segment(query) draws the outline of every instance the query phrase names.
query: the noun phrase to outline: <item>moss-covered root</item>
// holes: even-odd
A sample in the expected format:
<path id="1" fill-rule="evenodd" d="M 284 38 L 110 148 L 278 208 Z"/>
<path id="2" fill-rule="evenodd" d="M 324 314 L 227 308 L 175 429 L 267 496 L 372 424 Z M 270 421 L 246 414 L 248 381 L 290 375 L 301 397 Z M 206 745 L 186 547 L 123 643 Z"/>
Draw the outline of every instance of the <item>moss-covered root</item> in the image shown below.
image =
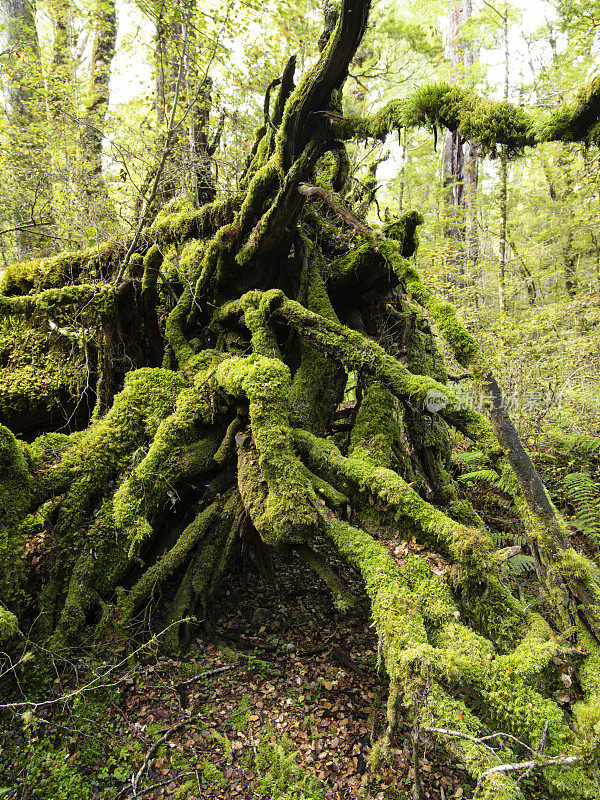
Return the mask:
<path id="1" fill-rule="evenodd" d="M 268 490 L 266 500 L 253 516 L 253 522 L 267 544 L 301 542 L 316 528 L 316 515 L 313 503 L 314 493 L 303 468 L 294 451 L 290 422 L 290 373 L 286 365 L 279 359 L 256 354 L 246 357 L 226 357 L 221 353 L 204 372 L 198 372 L 192 387 L 182 392 L 177 402 L 176 410 L 162 423 L 146 456 L 115 493 L 115 521 L 119 529 L 125 532 L 130 554 L 138 552 L 144 541 L 153 535 L 150 514 L 181 469 L 179 458 L 184 443 L 194 438 L 194 429 L 204 416 L 213 416 L 215 403 L 231 403 L 232 398 L 247 398 L 253 439 L 258 453 L 258 468 Z M 160 481 L 155 480 L 158 473 L 163 477 Z"/>
<path id="2" fill-rule="evenodd" d="M 337 609 L 342 612 L 350 610 L 356 603 L 355 598 L 341 580 L 337 574 L 321 556 L 311 548 L 306 545 L 300 545 L 295 546 L 296 551 L 302 559 L 308 563 L 309 565 L 325 583 L 332 593 L 334 598 L 334 603 Z"/>
<path id="3" fill-rule="evenodd" d="M 447 588 L 431 574 L 427 563 L 416 557 L 408 558 L 398 567 L 383 545 L 365 533 L 337 519 L 323 506 L 321 518 L 322 530 L 344 557 L 359 570 L 372 605 L 372 613 L 379 640 L 380 653 L 390 677 L 391 687 L 388 705 L 388 733 L 382 745 L 391 737 L 397 718 L 399 697 L 402 691 L 411 708 L 416 685 L 424 696 L 437 697 L 433 709 L 439 726 L 456 730 L 464 713 L 441 687 L 445 685 L 468 686 L 480 699 L 497 730 L 507 731 L 533 747 L 537 744 L 547 720 L 546 752 L 552 756 L 572 751 L 577 742 L 558 705 L 543 697 L 525 683 L 540 668 L 547 664 L 555 648 L 543 623 L 534 619 L 531 630 L 512 655 L 497 658 L 490 642 L 456 620 L 457 610 Z M 546 780 L 560 791 L 559 796 L 586 800 L 596 796 L 596 788 L 579 765 L 568 767 L 552 767 L 546 771 Z M 483 761 L 474 759 L 475 751 L 467 745 L 463 757 L 469 759 L 476 778 L 484 770 Z M 509 784 L 496 783 L 495 777 L 490 785 L 512 791 Z M 450 713 L 455 707 L 461 712 L 455 720 Z M 480 730 L 482 726 L 475 720 L 473 726 Z"/>
<path id="4" fill-rule="evenodd" d="M 173 624 L 197 614 L 199 622 L 204 620 L 210 599 L 226 569 L 231 550 L 236 540 L 242 533 L 245 516 L 244 507 L 238 492 L 233 491 L 222 506 L 220 513 L 209 521 L 200 523 L 203 529 L 190 562 L 171 605 L 165 623 L 168 628 L 162 643 L 165 650 L 173 652 L 188 643 L 191 631 L 189 623 Z"/>
<path id="5" fill-rule="evenodd" d="M 464 707 L 449 698 L 435 683 L 435 673 L 441 674 L 443 670 L 435 651 L 428 643 L 427 627 L 420 610 L 428 608 L 435 616 L 436 610 L 446 616 L 440 606 L 444 592 L 436 600 L 429 596 L 427 605 L 411 591 L 403 574 L 382 545 L 363 532 L 340 521 L 324 510 L 321 520 L 323 531 L 342 555 L 361 573 L 372 607 L 372 614 L 379 639 L 380 654 L 390 678 L 390 694 L 388 700 L 388 730 L 371 755 L 372 763 L 384 756 L 397 722 L 398 708 L 402 692 L 407 703 L 421 708 L 421 719 L 428 723 L 443 720 L 445 727 L 465 724 Z M 468 747 L 460 742 L 454 751 L 476 778 L 491 765 L 484 747 L 475 745 Z M 414 705 L 411 696 L 417 683 L 417 676 L 427 673 L 433 677 L 425 683 L 419 678 L 420 693 L 427 698 L 433 691 L 444 701 L 435 705 L 443 712 L 434 719 L 424 712 L 423 702 Z M 504 778 L 491 781 L 495 792 L 488 797 L 515 800 L 512 781 Z M 473 731 L 481 730 L 481 724 L 467 711 L 466 719 Z"/>
<path id="6" fill-rule="evenodd" d="M 220 516 L 221 504 L 216 501 L 200 512 L 178 537 L 176 543 L 158 559 L 156 563 L 147 569 L 142 576 L 129 591 L 123 592 L 119 598 L 117 605 L 117 613 L 118 619 L 121 624 L 132 618 L 137 611 L 153 594 L 160 586 L 188 561 L 191 554 L 205 535 L 208 529 Z"/>
<path id="7" fill-rule="evenodd" d="M 62 607 L 58 612 L 63 598 L 62 583 L 66 581 L 67 561 L 55 569 L 54 582 L 47 587 L 42 597 L 41 612 L 36 626 L 39 632 L 51 631 L 56 623 L 49 646 L 56 653 L 64 653 L 78 644 L 90 613 L 106 595 L 112 592 L 129 567 L 129 560 L 115 535 L 112 500 L 104 500 L 88 533 L 87 541 L 82 548 L 68 580 L 68 586 Z M 58 621 L 53 617 L 58 613 Z"/>
<path id="8" fill-rule="evenodd" d="M 501 759 L 488 750 L 485 745 L 471 741 L 482 735 L 482 724 L 462 702 L 451 697 L 438 685 L 431 686 L 427 692 L 420 691 L 418 681 L 407 695 L 407 700 L 414 698 L 413 706 L 418 709 L 419 721 L 423 727 L 436 729 L 440 731 L 449 730 L 465 735 L 465 737 L 430 732 L 428 735 L 433 738 L 457 759 L 464 764 L 470 776 L 476 780 L 485 772 L 501 763 Z M 522 796 L 513 778 L 507 773 L 496 773 L 486 778 L 481 784 L 478 796 L 479 800 L 521 800 Z M 512 754 L 501 751 L 501 755 L 505 755 L 508 761 L 512 760 Z"/>
<path id="9" fill-rule="evenodd" d="M 291 415 L 292 423 L 319 435 L 324 432 L 341 397 L 345 373 L 340 366 L 317 351 L 307 342 L 301 341 L 301 363 L 294 376 L 291 388 Z M 312 311 L 328 319 L 338 321 L 329 299 L 321 269 L 321 261 L 312 244 L 300 234 L 296 242 L 297 256 L 301 262 L 302 295 L 299 299 Z"/>
<path id="10" fill-rule="evenodd" d="M 40 478 L 45 488 L 38 491 L 40 498 L 68 490 L 62 505 L 58 527 L 61 531 L 74 530 L 76 524 L 82 525 L 89 501 L 123 470 L 127 467 L 132 453 L 147 444 L 153 437 L 162 419 L 168 414 L 184 384 L 182 378 L 176 373 L 161 369 L 143 368 L 127 374 L 124 389 L 116 396 L 113 406 L 107 414 L 77 438 L 72 447 L 67 450 L 56 467 Z M 71 511 L 78 518 L 70 520 Z"/>
<path id="11" fill-rule="evenodd" d="M 22 576 L 22 561 L 24 557 L 25 537 L 20 525 L 28 511 L 31 498 L 32 480 L 23 450 L 10 430 L 0 424 L 0 601 L 7 602 L 14 601 Z M 1 635 L 8 634 L 13 624 L 6 610 L 3 609 Z"/>
<path id="12" fill-rule="evenodd" d="M 568 628 L 580 617 L 585 619 L 585 626 L 593 630 L 597 641 L 600 641 L 600 617 L 596 610 L 600 600 L 600 580 L 592 564 L 576 554 L 570 544 L 565 523 L 553 504 L 503 405 L 501 391 L 477 342 L 459 321 L 454 307 L 447 302 L 434 297 L 424 286 L 415 267 L 404 267 L 404 277 L 407 288 L 422 306 L 427 309 L 461 365 L 472 370 L 490 399 L 490 418 L 496 440 L 502 449 L 488 445 L 492 441 L 488 433 L 480 439 L 484 449 L 510 489 L 518 511 L 525 524 L 528 542 L 536 559 L 536 567 L 540 581 L 545 586 L 559 623 Z"/>
<path id="13" fill-rule="evenodd" d="M 437 396 L 443 395 L 448 404 L 442 413 L 444 419 L 477 443 L 493 462 L 503 465 L 502 471 L 528 524 L 528 534 L 531 547 L 538 556 L 536 563 L 540 580 L 554 609 L 557 623 L 568 629 L 579 616 L 600 640 L 600 618 L 595 611 L 600 595 L 600 583 L 590 562 L 574 553 L 564 532 L 564 524 L 550 502 L 547 493 L 518 438 L 504 411 L 495 416 L 492 410 L 493 427 L 487 418 L 472 409 L 463 409 L 452 392 L 445 386 L 426 376 L 413 374 L 403 365 L 390 356 L 377 344 L 349 328 L 336 324 L 310 312 L 298 303 L 286 299 L 281 292 L 270 292 L 269 304 L 273 314 L 284 320 L 322 352 L 336 358 L 349 369 L 359 370 L 378 378 L 395 394 L 420 409 L 425 410 L 433 393 Z M 486 379 L 491 387 L 494 381 L 489 374 Z"/>
<path id="14" fill-rule="evenodd" d="M 210 422 L 215 409 L 219 404 L 214 383 L 216 365 L 226 357 L 205 351 L 205 369 L 199 369 L 193 386 L 181 391 L 176 401 L 158 427 L 146 454 L 140 462 L 119 485 L 114 496 L 114 515 L 116 528 L 121 534 L 130 558 L 138 554 L 146 541 L 153 536 L 152 520 L 186 472 L 206 473 L 218 467 L 213 457 L 219 446 L 218 437 L 202 437 L 201 424 L 204 420 Z M 229 408 L 223 401 L 225 411 Z"/>
<path id="15" fill-rule="evenodd" d="M 240 481 L 240 491 L 255 526 L 265 543 L 274 544 L 303 542 L 316 530 L 317 516 L 314 507 L 314 491 L 294 450 L 292 431 L 290 427 L 290 372 L 286 365 L 278 359 L 254 354 L 246 358 L 232 357 L 218 367 L 214 379 L 224 391 L 235 397 L 246 397 L 249 401 L 249 413 L 253 440 L 258 454 L 256 466 L 267 489 L 266 502 L 253 503 L 252 480 L 247 483 L 248 492 Z"/>
<path id="16" fill-rule="evenodd" d="M 577 676 L 585 695 L 585 700 L 575 704 L 573 709 L 579 735 L 583 744 L 582 749 L 587 761 L 597 766 L 600 758 L 600 647 L 588 631 L 580 630 L 580 639 L 589 654 L 577 671 Z"/>
<path id="17" fill-rule="evenodd" d="M 487 532 L 478 528 L 468 528 L 447 516 L 424 500 L 396 473 L 391 470 L 376 466 L 364 455 L 345 458 L 332 443 L 318 438 L 305 431 L 294 430 L 294 440 L 309 469 L 330 482 L 339 490 L 347 494 L 357 491 L 368 497 L 377 497 L 396 512 L 398 521 L 406 524 L 419 535 L 450 555 L 467 573 L 477 577 L 480 581 L 495 575 L 496 567 L 493 544 Z"/>

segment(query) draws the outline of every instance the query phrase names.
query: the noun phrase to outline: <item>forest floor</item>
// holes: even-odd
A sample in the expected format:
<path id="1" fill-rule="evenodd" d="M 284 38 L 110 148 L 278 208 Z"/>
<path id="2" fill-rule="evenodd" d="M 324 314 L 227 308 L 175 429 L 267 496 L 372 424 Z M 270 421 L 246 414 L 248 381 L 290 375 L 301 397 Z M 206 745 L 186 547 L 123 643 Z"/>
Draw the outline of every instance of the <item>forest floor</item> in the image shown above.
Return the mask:
<path id="1" fill-rule="evenodd" d="M 267 798 L 293 800 L 372 798 L 379 800 L 409 800 L 414 782 L 411 725 L 403 721 L 394 740 L 391 760 L 371 772 L 367 759 L 373 735 L 379 736 L 385 728 L 386 681 L 377 668 L 376 636 L 370 625 L 368 601 L 354 572 L 339 561 L 332 564 L 350 587 L 358 603 L 350 613 L 339 614 L 325 585 L 298 556 L 275 557 L 266 579 L 254 563 L 242 573 L 229 574 L 220 587 L 209 618 L 187 650 L 177 659 L 144 650 L 100 681 L 100 688 L 79 695 L 76 702 L 38 708 L 31 759 L 15 768 L 0 758 L 4 781 L 0 785 L 1 797 L 81 800 L 85 797 L 119 800 L 130 798 Z M 469 798 L 472 786 L 461 767 L 421 737 L 417 746 L 424 797 L 433 800 Z M 412 542 L 388 541 L 389 552 L 399 558 L 410 549 L 429 557 L 432 569 L 443 572 L 447 566 Z M 85 789 L 84 795 L 55 774 L 66 763 Z M 7 754 L 23 735 L 17 723 L 5 739 Z M 105 665 L 96 661 L 96 675 L 116 657 L 106 652 Z M 58 676 L 54 681 L 57 696 L 68 689 Z M 35 771 L 31 766 L 44 750 L 50 753 Z M 14 792 L 3 792 L 1 787 L 13 787 Z"/>

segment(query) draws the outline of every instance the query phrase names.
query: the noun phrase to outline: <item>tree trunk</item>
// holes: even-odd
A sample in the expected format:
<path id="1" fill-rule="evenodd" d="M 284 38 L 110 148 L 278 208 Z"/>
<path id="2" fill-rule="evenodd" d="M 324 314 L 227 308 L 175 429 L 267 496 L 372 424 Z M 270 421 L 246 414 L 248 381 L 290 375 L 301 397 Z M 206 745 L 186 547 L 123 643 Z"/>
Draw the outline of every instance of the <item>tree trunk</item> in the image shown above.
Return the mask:
<path id="1" fill-rule="evenodd" d="M 85 209 L 91 225 L 100 230 L 113 211 L 103 174 L 102 160 L 104 131 L 110 96 L 110 76 L 112 60 L 114 55 L 117 35 L 117 24 L 115 0 L 98 0 L 95 10 L 96 29 L 91 59 L 89 84 L 81 140 L 84 161 L 83 182 Z"/>
<path id="2" fill-rule="evenodd" d="M 6 79 L 4 83 L 4 95 L 10 128 L 9 139 L 9 151 L 14 183 L 14 202 L 11 210 L 15 236 L 16 258 L 21 260 L 34 253 L 48 251 L 45 226 L 51 222 L 52 216 L 49 164 L 45 148 L 47 133 L 45 121 L 44 83 L 35 18 L 35 9 L 32 0 L 2 0 L 0 7 L 0 19 L 2 26 L 0 33 L 0 48 L 6 61 Z"/>
<path id="3" fill-rule="evenodd" d="M 446 188 L 445 205 L 446 220 L 444 233 L 448 250 L 447 260 L 449 285 L 463 289 L 471 282 L 473 269 L 478 261 L 478 238 L 476 214 L 478 173 L 477 154 L 472 142 L 464 140 L 459 131 L 450 131 L 446 134 L 443 158 L 443 180 Z M 453 79 L 456 82 L 472 83 L 471 71 L 474 63 L 475 55 L 471 43 L 466 41 L 463 26 L 472 14 L 472 0 L 449 0 L 448 49 Z M 451 288 L 450 297 L 455 294 Z"/>

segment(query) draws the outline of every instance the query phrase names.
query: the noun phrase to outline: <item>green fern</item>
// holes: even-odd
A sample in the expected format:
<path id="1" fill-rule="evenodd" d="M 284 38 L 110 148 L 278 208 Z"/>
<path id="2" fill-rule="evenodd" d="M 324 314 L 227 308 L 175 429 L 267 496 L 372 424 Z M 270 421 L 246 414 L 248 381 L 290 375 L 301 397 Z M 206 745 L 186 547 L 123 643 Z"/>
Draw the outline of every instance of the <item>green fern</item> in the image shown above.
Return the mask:
<path id="1" fill-rule="evenodd" d="M 511 529 L 504 528 L 500 530 L 496 529 L 490 529 L 490 534 L 493 541 L 497 548 L 501 549 L 506 547 L 518 545 L 522 547 L 526 547 L 527 543 L 525 538 Z"/>
<path id="2" fill-rule="evenodd" d="M 503 566 L 504 571 L 514 577 L 523 575 L 529 573 L 535 572 L 535 559 L 530 555 L 519 553 L 510 558 Z"/>
<path id="3" fill-rule="evenodd" d="M 562 487 L 567 497 L 574 507 L 575 513 L 575 527 L 591 541 L 595 544 L 600 543 L 600 494 L 597 485 L 587 472 L 573 472 L 565 476 L 562 480 Z"/>
<path id="4" fill-rule="evenodd" d="M 465 483 L 473 483 L 479 481 L 487 483 L 493 486 L 500 491 L 507 493 L 509 493 L 509 488 L 505 481 L 493 469 L 483 468 L 474 471 L 462 474 L 457 477 L 457 481 Z"/>
<path id="5" fill-rule="evenodd" d="M 600 458 L 600 438 L 586 434 L 573 434 L 551 439 L 552 446 L 560 452 L 581 457 L 592 458 Z"/>
<path id="6" fill-rule="evenodd" d="M 468 486 L 477 483 L 483 483 L 495 489 L 493 500 L 494 504 L 508 510 L 513 506 L 512 497 L 502 495 L 510 495 L 509 488 L 503 479 L 492 469 L 486 466 L 486 457 L 479 451 L 467 451 L 453 455 L 453 459 L 460 467 L 472 470 L 457 476 L 457 481 Z M 535 562 L 532 556 L 522 553 L 518 553 L 502 565 L 502 571 L 508 576 L 515 578 L 535 571 Z M 518 545 L 524 548 L 527 544 L 525 538 L 508 527 L 504 527 L 500 529 L 490 528 L 490 534 L 497 548 L 501 549 L 505 547 Z"/>
<path id="7" fill-rule="evenodd" d="M 468 468 L 469 467 L 481 467 L 486 463 L 487 459 L 484 453 L 478 450 L 471 450 L 467 451 L 452 453 L 452 461 L 462 467 Z"/>

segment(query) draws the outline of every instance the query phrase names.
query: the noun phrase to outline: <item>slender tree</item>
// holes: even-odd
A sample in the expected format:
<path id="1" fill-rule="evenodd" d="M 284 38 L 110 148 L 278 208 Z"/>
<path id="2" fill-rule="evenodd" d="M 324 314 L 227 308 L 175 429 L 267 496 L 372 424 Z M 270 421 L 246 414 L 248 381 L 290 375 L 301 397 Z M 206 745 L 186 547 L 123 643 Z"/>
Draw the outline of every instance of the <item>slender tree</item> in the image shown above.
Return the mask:
<path id="1" fill-rule="evenodd" d="M 48 160 L 45 147 L 47 140 L 44 85 L 34 7 L 32 0 L 4 0 L 0 5 L 0 48 L 4 65 L 4 79 L 3 88 L 6 111 L 9 124 L 8 145 L 13 182 L 12 223 L 17 258 L 22 259 L 32 252 L 43 249 L 44 226 L 51 222 L 51 198 Z"/>
<path id="2" fill-rule="evenodd" d="M 473 142 L 463 140 L 459 131 L 447 131 L 443 155 L 443 180 L 446 187 L 445 208 L 446 220 L 444 234 L 448 244 L 449 283 L 459 286 L 466 285 L 466 270 L 476 264 L 478 259 L 478 238 L 476 212 L 477 205 L 478 161 Z M 475 51 L 472 43 L 468 40 L 464 28 L 472 14 L 472 0 L 450 0 L 448 8 L 448 48 L 452 78 L 456 82 L 472 83 L 472 71 L 475 60 Z"/>
<path id="3" fill-rule="evenodd" d="M 88 216 L 93 214 L 100 221 L 111 212 L 111 206 L 103 174 L 102 158 L 105 123 L 110 94 L 110 76 L 112 60 L 115 52 L 117 33 L 117 21 L 115 0 L 97 0 L 94 17 L 95 23 L 94 40 L 91 59 L 89 85 L 82 128 L 81 144 L 83 153 L 84 167 L 83 183 L 86 211 Z"/>

